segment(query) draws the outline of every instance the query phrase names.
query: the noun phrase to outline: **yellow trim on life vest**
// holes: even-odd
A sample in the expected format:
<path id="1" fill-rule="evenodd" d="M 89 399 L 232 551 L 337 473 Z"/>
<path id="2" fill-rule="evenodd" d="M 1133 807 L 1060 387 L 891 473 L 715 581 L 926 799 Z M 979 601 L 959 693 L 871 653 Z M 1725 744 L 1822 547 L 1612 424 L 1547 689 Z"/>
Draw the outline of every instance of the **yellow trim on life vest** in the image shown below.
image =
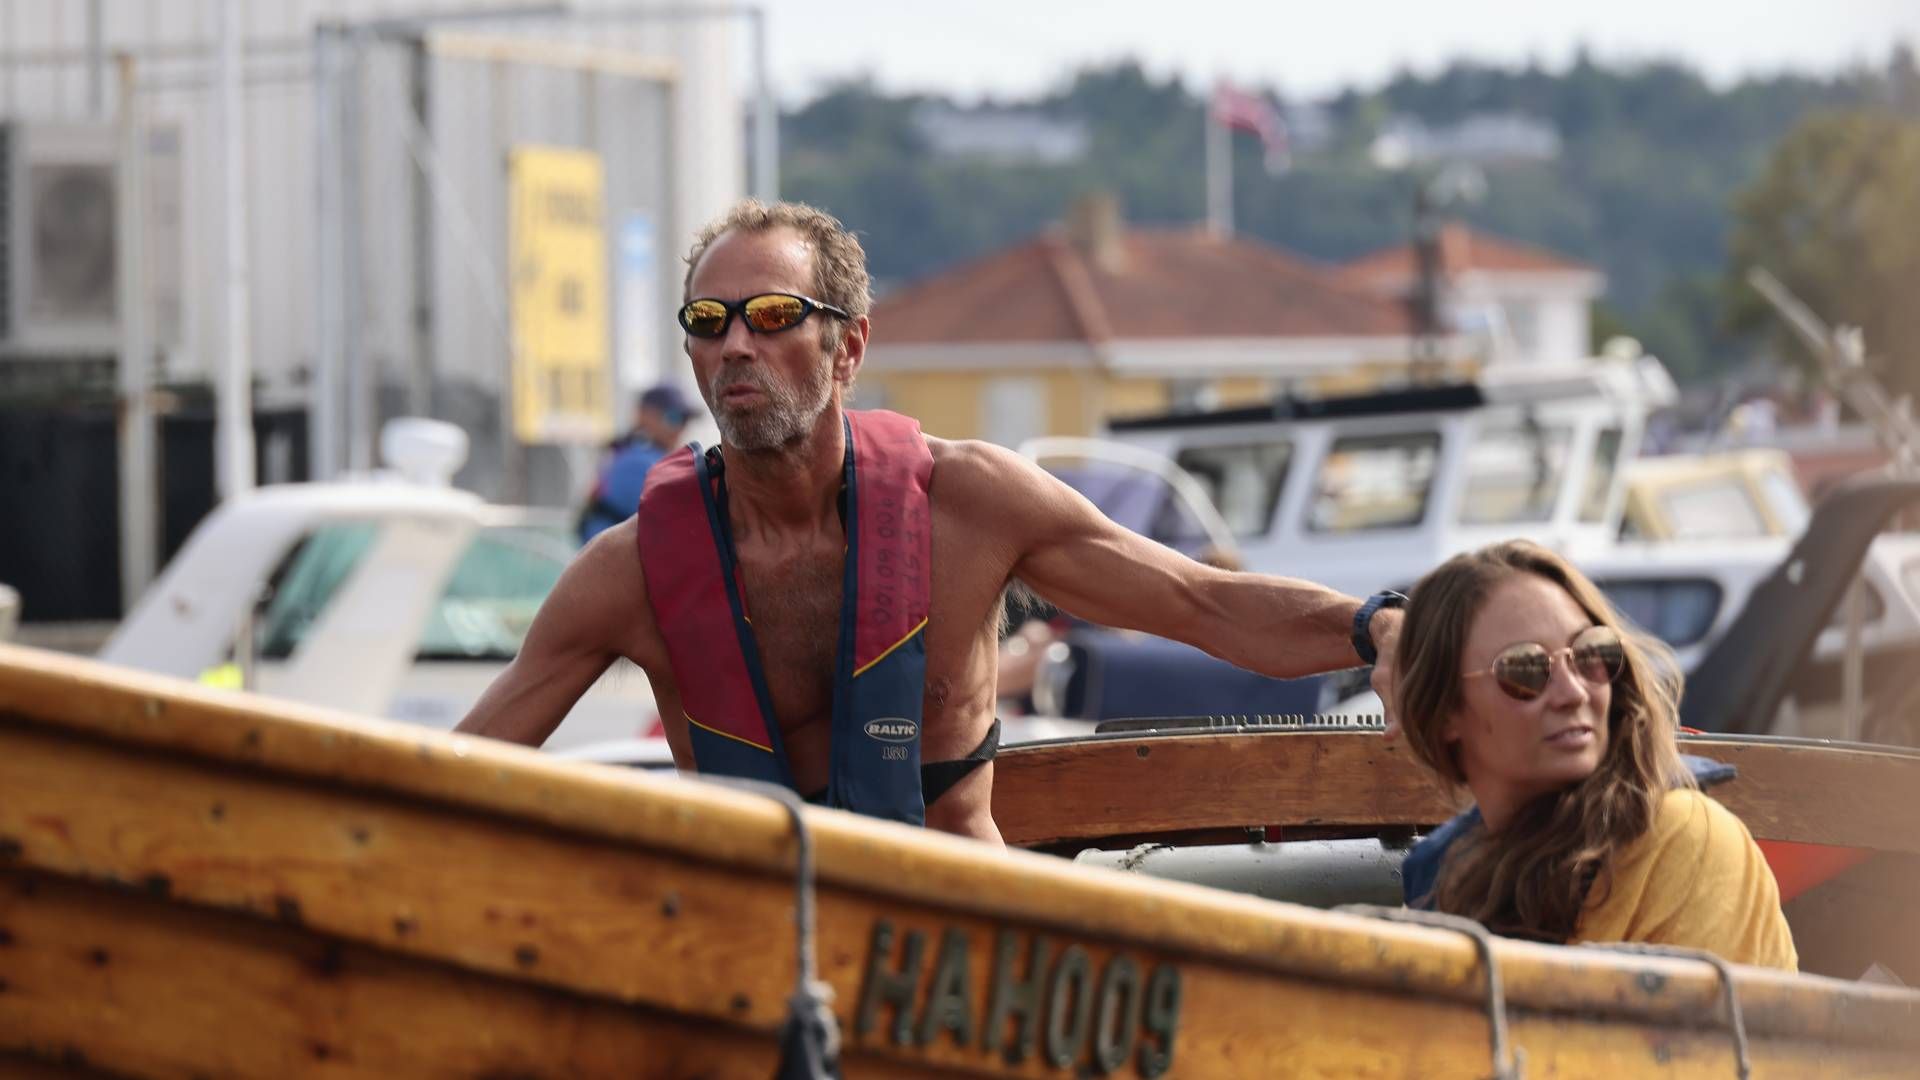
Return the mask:
<path id="1" fill-rule="evenodd" d="M 922 631 L 927 624 L 928 619 L 924 618 L 917 625 L 898 641 L 889 647 L 873 660 L 856 670 L 853 674 L 856 678 L 883 660 Z"/>
<path id="2" fill-rule="evenodd" d="M 690 724 L 712 734 L 743 743 L 767 753 L 773 753 L 772 746 L 756 743 L 751 740 L 702 724 L 683 711 L 683 715 Z"/>

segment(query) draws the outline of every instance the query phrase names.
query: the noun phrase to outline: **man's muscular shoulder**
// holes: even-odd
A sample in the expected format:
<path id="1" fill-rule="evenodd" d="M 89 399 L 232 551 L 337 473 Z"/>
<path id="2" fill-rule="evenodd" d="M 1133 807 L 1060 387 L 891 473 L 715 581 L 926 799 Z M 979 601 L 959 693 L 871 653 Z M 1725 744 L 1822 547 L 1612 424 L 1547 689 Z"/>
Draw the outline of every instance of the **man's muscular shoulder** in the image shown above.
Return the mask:
<path id="1" fill-rule="evenodd" d="M 1046 476 L 1036 465 L 1005 447 L 979 440 L 948 440 L 929 437 L 927 441 L 934 465 L 933 481 L 936 508 L 944 508 L 941 504 L 959 504 L 966 509 L 989 509 L 1014 494 L 1031 494 Z"/>
<path id="2" fill-rule="evenodd" d="M 1060 516 L 1065 500 L 1073 497 L 1070 489 L 1029 460 L 999 445 L 977 440 L 942 440 L 929 437 L 928 441 L 934 462 L 932 500 L 937 518 L 964 521 L 972 527 L 988 526 L 1021 550 Z"/>
<path id="3" fill-rule="evenodd" d="M 636 518 L 631 518 L 598 534 L 585 546 L 557 584 L 551 601 L 557 601 L 556 613 L 565 620 L 568 630 L 650 670 L 665 661 L 665 647 L 655 624 L 638 549 Z"/>

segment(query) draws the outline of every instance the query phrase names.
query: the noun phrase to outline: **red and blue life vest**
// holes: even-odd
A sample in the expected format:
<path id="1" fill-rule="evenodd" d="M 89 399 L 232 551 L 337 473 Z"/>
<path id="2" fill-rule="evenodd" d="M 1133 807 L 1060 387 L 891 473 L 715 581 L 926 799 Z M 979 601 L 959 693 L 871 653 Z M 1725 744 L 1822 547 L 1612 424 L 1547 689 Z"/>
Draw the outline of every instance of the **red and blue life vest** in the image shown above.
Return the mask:
<path id="1" fill-rule="evenodd" d="M 847 546 L 833 696 L 828 805 L 920 826 L 925 816 L 920 769 L 920 736 L 925 666 L 924 632 L 929 607 L 932 457 L 916 420 L 878 410 L 845 413 L 844 499 Z M 637 517 L 639 551 L 653 614 L 665 640 L 699 771 L 795 786 L 747 612 L 727 510 L 725 466 L 719 451 L 690 444 L 657 464 L 648 476 Z"/>

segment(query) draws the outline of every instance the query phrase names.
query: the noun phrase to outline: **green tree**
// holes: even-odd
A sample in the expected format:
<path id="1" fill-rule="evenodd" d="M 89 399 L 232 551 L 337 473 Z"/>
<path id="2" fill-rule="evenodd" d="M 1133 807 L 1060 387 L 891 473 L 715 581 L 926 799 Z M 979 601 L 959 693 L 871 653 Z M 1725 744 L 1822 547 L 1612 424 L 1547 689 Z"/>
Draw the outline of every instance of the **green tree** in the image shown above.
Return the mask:
<path id="1" fill-rule="evenodd" d="M 1806 120 L 1779 144 L 1761 177 L 1735 200 L 1726 299 L 1727 323 L 1736 330 L 1769 329 L 1789 356 L 1807 357 L 1744 279 L 1750 267 L 1765 266 L 1828 322 L 1855 325 L 1864 330 L 1869 361 L 1881 378 L 1898 391 L 1920 393 L 1920 122 L 1881 109 L 1820 114 Z"/>

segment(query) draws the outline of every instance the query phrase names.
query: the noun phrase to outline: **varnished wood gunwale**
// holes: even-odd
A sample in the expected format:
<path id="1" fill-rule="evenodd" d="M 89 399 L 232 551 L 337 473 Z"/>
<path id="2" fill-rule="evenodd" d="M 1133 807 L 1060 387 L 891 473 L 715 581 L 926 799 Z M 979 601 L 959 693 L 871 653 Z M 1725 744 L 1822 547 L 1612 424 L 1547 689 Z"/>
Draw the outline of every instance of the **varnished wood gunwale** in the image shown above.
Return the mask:
<path id="1" fill-rule="evenodd" d="M 1460 808 L 1399 744 L 1363 731 L 1269 731 L 1116 737 L 1006 747 L 995 760 L 994 814 L 1008 843 L 1026 846 L 1098 841 L 1118 836 L 1136 840 L 1162 833 L 1264 826 L 1382 826 L 1438 824 Z M 1714 787 L 1712 796 L 1741 817 L 1755 837 L 1920 854 L 1920 755 L 1897 750 L 1756 740 L 1682 737 L 1681 751 L 1734 764 L 1739 778 Z"/>
<path id="2" fill-rule="evenodd" d="M 558 763 L 519 749 L 300 710 L 19 650 L 0 650 L 0 855 L 14 874 L 44 873 L 165 893 L 166 902 L 236 920 L 283 919 L 299 930 L 395 956 L 770 1034 L 790 980 L 791 835 L 784 811 L 763 799 L 708 785 Z M 821 962 L 850 1033 L 870 930 L 880 918 L 933 935 L 954 927 L 968 935 L 975 998 L 986 981 L 994 932 L 1051 933 L 1102 958 L 1122 950 L 1146 963 L 1177 962 L 1188 974 L 1187 1065 L 1255 1060 L 1296 1024 L 1317 1037 L 1318 1054 L 1352 1067 L 1391 1059 L 1377 1032 L 1383 1015 L 1416 1022 L 1420 1045 L 1443 1052 L 1437 1075 L 1486 1071 L 1473 949 L 1454 935 L 1293 908 L 1193 887 L 1108 874 L 827 811 L 807 812 L 819 859 Z M 1649 1036 L 1666 1041 L 1669 1063 L 1723 1069 L 1726 1048 L 1711 1029 L 1719 988 L 1702 964 L 1500 943 L 1517 1036 L 1568 1071 L 1644 1061 Z M 1920 996 L 1743 969 L 1738 983 L 1757 1054 L 1771 1063 L 1808 1062 L 1844 1047 L 1849 1068 L 1920 1049 Z M 679 943 L 654 974 L 634 973 L 635 944 Z M 965 1071 L 983 1066 L 976 1056 L 937 1044 L 924 1062 Z M 872 1039 L 853 1038 L 853 1052 L 897 1065 L 919 1060 Z M 672 914 L 660 889 L 683 891 Z"/>

